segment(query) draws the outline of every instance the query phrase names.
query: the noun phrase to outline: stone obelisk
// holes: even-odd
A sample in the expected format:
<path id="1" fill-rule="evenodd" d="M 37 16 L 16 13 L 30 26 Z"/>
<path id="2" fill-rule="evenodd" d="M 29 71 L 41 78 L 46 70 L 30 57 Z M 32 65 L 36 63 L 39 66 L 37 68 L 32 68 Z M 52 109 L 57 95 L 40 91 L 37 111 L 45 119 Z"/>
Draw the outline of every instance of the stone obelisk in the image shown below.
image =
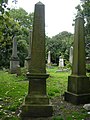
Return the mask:
<path id="1" fill-rule="evenodd" d="M 29 41 L 28 54 L 28 55 L 25 60 L 26 64 L 25 65 L 28 70 L 29 71 L 31 60 L 31 50 L 32 38 L 32 30 L 30 30 Z"/>
<path id="2" fill-rule="evenodd" d="M 86 76 L 86 69 L 85 54 L 85 35 L 84 30 L 85 32 L 84 25 L 84 19 L 80 13 L 78 13 L 78 14 L 75 21 L 75 30 L 73 51 L 73 58 L 72 69 L 72 73 L 68 78 L 68 89 L 66 93 L 65 94 L 65 100 L 74 104 L 79 104 L 90 103 L 90 81 L 89 77 Z"/>
<path id="3" fill-rule="evenodd" d="M 14 36 L 13 41 L 12 55 L 10 61 L 10 73 L 14 74 L 17 73 L 17 69 L 19 66 L 19 58 L 17 54 L 17 43 L 16 36 Z"/>
<path id="4" fill-rule="evenodd" d="M 70 49 L 69 61 L 72 65 L 73 57 L 73 46 L 71 46 Z"/>
<path id="5" fill-rule="evenodd" d="M 45 53 L 45 6 L 41 2 L 37 2 L 39 3 L 35 4 L 34 18 L 33 25 L 32 41 L 31 50 L 31 65 L 29 71 L 27 75 L 29 82 L 28 95 L 26 96 L 24 105 L 22 106 L 22 110 L 21 117 L 23 120 L 27 120 L 31 117 L 44 117 L 51 116 L 53 111 L 52 107 L 53 106 L 49 104 L 49 98 L 47 97 L 46 88 L 46 78 L 50 77 L 49 76 L 46 72 Z"/>

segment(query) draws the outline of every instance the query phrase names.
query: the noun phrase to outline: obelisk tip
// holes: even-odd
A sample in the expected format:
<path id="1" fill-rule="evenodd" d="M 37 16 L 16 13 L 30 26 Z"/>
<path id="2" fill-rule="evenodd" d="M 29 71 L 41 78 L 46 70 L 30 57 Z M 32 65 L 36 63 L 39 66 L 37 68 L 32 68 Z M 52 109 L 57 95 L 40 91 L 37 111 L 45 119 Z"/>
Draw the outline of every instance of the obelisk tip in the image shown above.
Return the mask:
<path id="1" fill-rule="evenodd" d="M 43 3 L 39 1 L 39 2 L 35 4 L 37 5 L 43 5 Z"/>

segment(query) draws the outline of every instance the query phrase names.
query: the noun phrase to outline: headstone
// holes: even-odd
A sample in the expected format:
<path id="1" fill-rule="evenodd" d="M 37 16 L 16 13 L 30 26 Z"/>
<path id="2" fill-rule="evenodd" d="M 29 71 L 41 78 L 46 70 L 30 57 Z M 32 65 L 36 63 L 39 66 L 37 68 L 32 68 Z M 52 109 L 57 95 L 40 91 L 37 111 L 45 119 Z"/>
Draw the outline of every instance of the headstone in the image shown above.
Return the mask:
<path id="1" fill-rule="evenodd" d="M 16 35 L 13 39 L 13 43 L 12 54 L 10 61 L 10 73 L 14 74 L 17 73 L 17 67 L 19 64 L 19 58 L 17 54 L 17 44 Z"/>
<path id="2" fill-rule="evenodd" d="M 59 68 L 63 68 L 64 66 L 64 60 L 61 55 L 60 57 L 59 55 Z"/>
<path id="3" fill-rule="evenodd" d="M 72 65 L 73 57 L 73 46 L 70 47 L 70 51 L 69 60 Z"/>
<path id="4" fill-rule="evenodd" d="M 39 3 L 35 4 L 34 18 L 33 27 L 32 39 L 31 56 L 31 65 L 29 69 L 29 71 L 27 75 L 29 82 L 28 95 L 26 96 L 24 105 L 22 106 L 22 110 L 21 117 L 23 120 L 27 120 L 31 117 L 44 117 L 51 116 L 53 111 L 52 107 L 53 106 L 49 104 L 49 98 L 47 97 L 46 88 L 46 78 L 50 77 L 49 76 L 46 72 L 45 53 L 45 21 L 44 4 L 41 3 L 41 2 L 37 2 Z"/>
<path id="5" fill-rule="evenodd" d="M 32 30 L 30 30 L 30 34 L 29 43 L 28 51 L 28 55 L 25 60 L 25 66 L 29 71 L 31 59 L 31 50 L 32 38 Z"/>
<path id="6" fill-rule="evenodd" d="M 75 21 L 75 31 L 74 38 L 73 59 L 72 69 L 72 73 L 69 77 L 68 75 L 68 88 L 66 93 L 65 91 L 65 100 L 74 104 L 83 104 L 90 103 L 90 82 L 89 77 L 86 76 L 86 67 L 85 52 L 85 35 L 84 30 L 85 32 L 84 25 L 84 20 L 81 14 L 78 14 Z"/>

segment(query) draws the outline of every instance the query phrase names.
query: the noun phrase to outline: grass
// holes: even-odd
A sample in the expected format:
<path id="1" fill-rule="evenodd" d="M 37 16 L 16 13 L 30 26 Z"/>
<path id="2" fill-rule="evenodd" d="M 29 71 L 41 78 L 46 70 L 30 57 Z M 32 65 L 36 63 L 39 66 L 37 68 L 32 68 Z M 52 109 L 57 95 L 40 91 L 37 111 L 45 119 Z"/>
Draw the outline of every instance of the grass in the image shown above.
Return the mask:
<path id="1" fill-rule="evenodd" d="M 17 118 L 14 117 L 15 113 L 15 112 L 20 105 L 21 105 L 23 100 L 24 100 L 24 98 L 27 93 L 28 82 L 23 80 L 25 80 L 25 77 L 23 76 L 18 76 L 18 77 L 14 74 L 9 74 L 8 72 L 0 71 L 0 118 L 4 119 L 2 120 L 6 119 L 6 120 L 11 118 L 11 120 L 13 119 L 13 120 Z M 12 114 L 13 112 L 13 116 Z"/>
<path id="2" fill-rule="evenodd" d="M 71 73 L 67 72 L 55 72 L 57 71 L 57 67 L 53 67 L 52 69 L 48 69 L 47 72 L 48 74 L 49 72 L 50 76 L 47 80 L 47 90 L 49 97 L 53 97 L 63 95 L 67 88 L 67 85 L 68 75 Z"/>
<path id="3" fill-rule="evenodd" d="M 27 94 L 28 90 L 28 81 L 27 81 L 25 76 L 22 75 L 17 77 L 15 74 L 9 74 L 9 73 L 4 71 L 0 71 L 0 119 L 3 120 L 17 120 L 21 119 L 19 118 L 17 113 L 18 113 L 20 105 L 22 105 L 23 102 L 26 94 Z M 50 76 L 47 80 L 47 93 L 50 99 L 53 99 L 59 97 L 59 96 L 64 94 L 64 93 L 67 89 L 67 85 L 68 75 L 70 75 L 70 72 L 57 72 L 55 71 L 59 68 L 56 67 L 54 67 L 50 69 L 47 69 L 47 73 L 51 74 L 50 75 Z M 74 110 L 67 111 L 65 108 L 65 106 L 58 106 L 67 116 L 67 120 L 82 120 L 88 116 L 86 111 L 81 109 L 80 113 L 77 111 L 72 111 Z M 55 115 L 57 116 L 53 116 L 52 120 L 64 120 L 62 116 L 60 115 Z"/>

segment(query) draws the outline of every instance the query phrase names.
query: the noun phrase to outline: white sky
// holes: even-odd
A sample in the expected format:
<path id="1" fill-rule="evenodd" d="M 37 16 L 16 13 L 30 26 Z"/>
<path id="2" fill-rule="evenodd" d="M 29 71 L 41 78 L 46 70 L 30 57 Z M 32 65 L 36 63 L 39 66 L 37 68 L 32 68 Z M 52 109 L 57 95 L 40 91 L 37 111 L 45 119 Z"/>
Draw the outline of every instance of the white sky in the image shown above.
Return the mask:
<path id="1" fill-rule="evenodd" d="M 63 31 L 67 31 L 73 33 L 74 33 L 74 27 L 72 26 L 74 15 L 74 13 L 76 13 L 75 7 L 80 3 L 80 0 L 40 0 L 42 2 L 45 6 L 45 24 L 46 28 L 45 26 L 46 34 L 47 36 L 51 37 Z M 17 6 L 19 6 L 26 10 L 29 13 L 34 12 L 34 6 L 39 0 L 22 0 L 18 0 Z M 11 5 L 11 1 L 13 0 L 9 0 L 9 4 Z M 13 4 L 12 6 L 14 6 Z"/>

